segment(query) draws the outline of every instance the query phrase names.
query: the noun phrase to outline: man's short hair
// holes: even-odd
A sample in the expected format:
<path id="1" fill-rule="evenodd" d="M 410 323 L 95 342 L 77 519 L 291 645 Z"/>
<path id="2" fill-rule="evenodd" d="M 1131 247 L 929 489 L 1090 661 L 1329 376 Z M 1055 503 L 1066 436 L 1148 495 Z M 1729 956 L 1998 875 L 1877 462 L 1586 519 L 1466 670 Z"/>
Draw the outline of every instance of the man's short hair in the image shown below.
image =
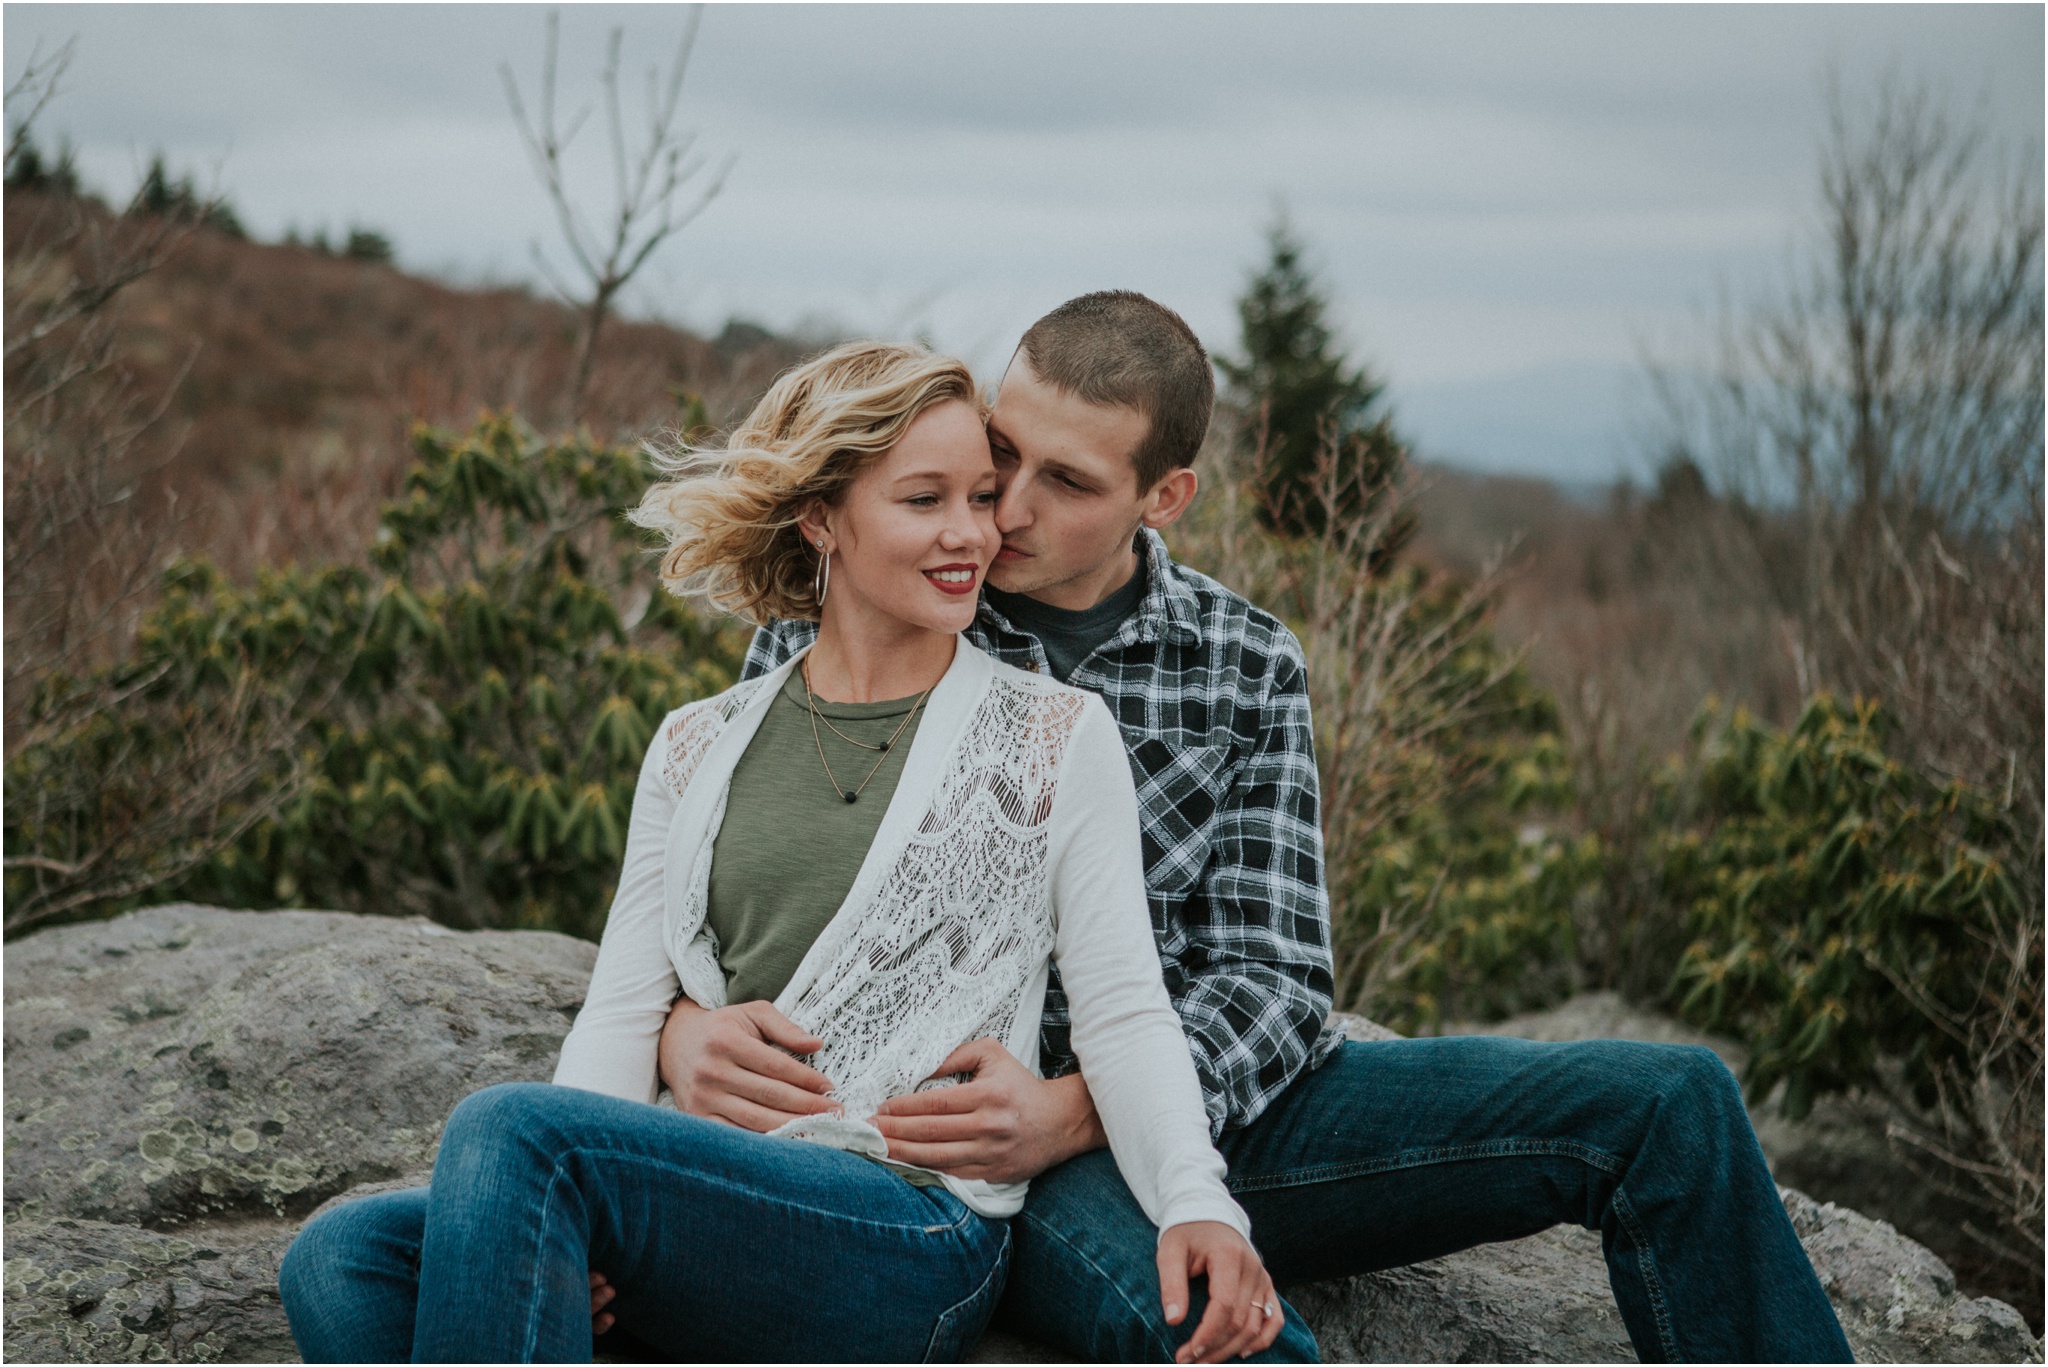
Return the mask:
<path id="1" fill-rule="evenodd" d="M 1207 353 L 1180 315 L 1135 291 L 1113 290 L 1086 294 L 1063 303 L 1035 323 L 1023 336 L 1019 347 L 1039 379 L 1089 403 L 1133 408 L 1149 418 L 1149 432 L 1133 454 L 1140 491 L 1148 490 L 1172 470 L 1193 464 L 1207 432 L 1214 404 L 1214 379 Z"/>

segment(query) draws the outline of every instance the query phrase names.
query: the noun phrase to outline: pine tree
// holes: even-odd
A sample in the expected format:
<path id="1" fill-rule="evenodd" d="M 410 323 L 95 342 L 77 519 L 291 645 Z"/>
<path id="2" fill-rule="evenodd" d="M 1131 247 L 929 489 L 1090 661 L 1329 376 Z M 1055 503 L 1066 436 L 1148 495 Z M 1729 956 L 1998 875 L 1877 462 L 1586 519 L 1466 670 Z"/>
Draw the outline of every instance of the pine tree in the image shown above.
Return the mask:
<path id="1" fill-rule="evenodd" d="M 1399 476 L 1407 454 L 1382 406 L 1384 384 L 1350 362 L 1326 317 L 1328 302 L 1303 260 L 1304 246 L 1283 217 L 1268 232 L 1269 260 L 1239 300 L 1242 359 L 1218 358 L 1227 383 L 1226 398 L 1249 440 L 1260 447 L 1268 505 L 1263 519 L 1275 529 L 1294 534 L 1321 533 L 1327 517 L 1316 487 L 1317 465 L 1326 445 L 1334 442 L 1341 514 L 1358 516 L 1379 502 L 1377 493 Z"/>
<path id="2" fill-rule="evenodd" d="M 351 228 L 341 253 L 350 259 L 374 263 L 390 263 L 395 256 L 391 241 L 385 234 L 372 230 L 360 228 Z"/>
<path id="3" fill-rule="evenodd" d="M 42 152 L 30 137 L 24 133 L 20 138 L 5 169 L 4 182 L 8 189 L 33 189 L 61 195 L 77 195 L 80 185 L 75 163 L 75 154 L 68 141 L 61 143 L 55 161 L 46 161 Z"/>
<path id="4" fill-rule="evenodd" d="M 132 216 L 154 216 L 196 221 L 233 238 L 244 239 L 248 234 L 225 198 L 207 198 L 198 191 L 189 175 L 173 179 L 168 173 L 162 152 L 153 157 L 145 177 L 128 206 L 127 213 Z"/>

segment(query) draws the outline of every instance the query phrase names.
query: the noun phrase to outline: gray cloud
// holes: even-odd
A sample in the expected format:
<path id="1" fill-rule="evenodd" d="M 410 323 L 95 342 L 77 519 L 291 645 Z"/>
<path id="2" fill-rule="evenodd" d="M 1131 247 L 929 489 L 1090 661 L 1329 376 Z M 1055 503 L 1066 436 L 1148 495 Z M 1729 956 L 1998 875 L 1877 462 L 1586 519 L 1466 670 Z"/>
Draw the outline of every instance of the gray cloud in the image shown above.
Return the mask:
<path id="1" fill-rule="evenodd" d="M 1390 377 L 1422 444 L 1493 465 L 1604 473 L 1618 457 L 1617 382 L 1643 336 L 1669 334 L 1724 280 L 1755 281 L 1780 261 L 1808 213 L 1824 71 L 1863 92 L 1887 69 L 1934 83 L 2010 138 L 2037 138 L 2042 123 L 2042 11 L 2032 6 L 756 6 L 712 7 L 685 101 L 709 151 L 741 158 L 726 194 L 652 269 L 633 307 L 705 326 L 738 312 L 781 326 L 820 316 L 857 330 L 919 331 L 989 367 L 1035 314 L 1079 290 L 1123 284 L 1177 305 L 1213 347 L 1234 341 L 1232 304 L 1278 196 L 1311 240 L 1350 342 Z M 78 62 L 48 125 L 77 141 L 89 180 L 120 196 L 158 147 L 178 166 L 211 169 L 258 235 L 359 221 L 391 232 L 406 264 L 463 278 L 530 278 L 529 245 L 553 233 L 506 113 L 496 69 L 506 60 L 530 83 L 538 66 L 544 10 L 520 5 L 8 5 L 3 17 L 10 79 L 36 44 L 78 35 Z M 621 25 L 634 67 L 665 58 L 684 17 L 675 6 L 570 6 L 563 15 L 565 89 L 587 100 L 607 28 Z M 584 194 L 601 203 L 605 178 L 595 160 L 578 166 Z"/>

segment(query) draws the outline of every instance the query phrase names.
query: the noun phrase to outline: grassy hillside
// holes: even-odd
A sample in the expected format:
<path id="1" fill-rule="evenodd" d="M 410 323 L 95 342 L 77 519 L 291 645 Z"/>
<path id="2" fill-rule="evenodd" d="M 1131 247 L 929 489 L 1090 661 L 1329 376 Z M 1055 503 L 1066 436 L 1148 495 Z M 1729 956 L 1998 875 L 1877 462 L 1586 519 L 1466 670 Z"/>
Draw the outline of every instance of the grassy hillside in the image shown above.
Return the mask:
<path id="1" fill-rule="evenodd" d="M 409 456 L 407 434 L 414 421 L 465 427 L 481 409 L 510 408 L 542 426 L 560 426 L 577 323 L 567 307 L 518 288 L 459 289 L 378 263 L 341 258 L 302 246 L 261 244 L 202 227 L 188 232 L 163 262 L 119 293 L 114 362 L 142 417 L 161 411 L 139 441 L 138 462 L 156 469 L 146 494 L 177 524 L 176 548 L 207 554 L 238 577 L 263 564 L 358 557 Z M 675 425 L 691 397 L 701 397 L 714 422 L 746 401 L 799 352 L 757 328 L 731 327 L 717 340 L 651 322 L 618 322 L 603 337 L 585 423 L 601 439 L 627 440 Z M 5 246 L 10 282 L 46 296 L 101 272 L 149 226 L 118 218 L 90 202 L 11 188 L 6 195 Z"/>

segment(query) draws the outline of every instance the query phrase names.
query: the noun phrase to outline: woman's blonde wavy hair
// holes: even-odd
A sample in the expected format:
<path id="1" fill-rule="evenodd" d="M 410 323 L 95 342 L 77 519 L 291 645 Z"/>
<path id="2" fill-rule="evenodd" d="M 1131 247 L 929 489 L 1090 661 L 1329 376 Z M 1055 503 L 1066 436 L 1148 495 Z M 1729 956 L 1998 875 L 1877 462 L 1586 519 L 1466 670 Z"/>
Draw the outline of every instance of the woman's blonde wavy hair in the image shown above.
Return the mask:
<path id="1" fill-rule="evenodd" d="M 819 553 L 803 541 L 796 520 L 814 505 L 835 506 L 853 481 L 901 439 L 916 418 L 940 403 L 957 399 L 988 415 L 973 377 L 963 362 L 919 348 L 885 343 L 844 343 L 778 378 L 722 447 L 655 452 L 658 467 L 671 478 L 650 488 L 629 517 L 635 524 L 660 532 L 670 543 L 659 564 L 662 583 L 673 594 L 698 596 L 757 625 L 771 619 L 817 619 L 821 609 L 813 586 Z"/>

